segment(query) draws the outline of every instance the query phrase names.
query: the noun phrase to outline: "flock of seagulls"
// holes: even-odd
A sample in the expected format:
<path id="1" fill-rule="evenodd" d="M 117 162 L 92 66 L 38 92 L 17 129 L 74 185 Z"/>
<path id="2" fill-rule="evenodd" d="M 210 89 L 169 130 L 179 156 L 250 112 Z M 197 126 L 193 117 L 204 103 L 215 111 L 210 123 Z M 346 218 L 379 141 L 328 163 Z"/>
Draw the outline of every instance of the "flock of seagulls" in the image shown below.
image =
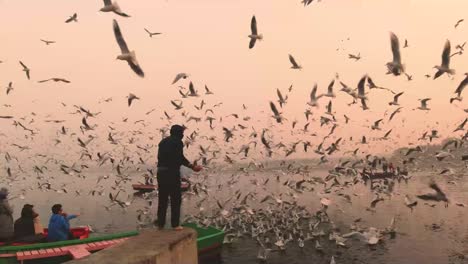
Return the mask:
<path id="1" fill-rule="evenodd" d="M 406 97 L 405 91 L 399 91 L 380 86 L 367 74 L 363 74 L 350 86 L 338 74 L 327 84 L 325 93 L 320 93 L 318 83 L 313 84 L 309 97 L 304 99 L 304 117 L 288 119 L 288 106 L 296 88 L 276 88 L 276 100 L 267 100 L 270 109 L 258 114 L 250 112 L 246 104 L 239 105 L 240 111 L 226 115 L 222 113 L 223 102 L 213 102 L 216 90 L 193 83 L 190 73 L 182 72 L 176 74 L 170 85 L 178 87 L 177 97 L 167 101 L 168 109 L 161 109 L 160 118 L 164 125 L 155 129 L 148 117 L 158 112 L 157 108 L 148 109 L 139 121 L 124 117 L 119 122 L 107 122 L 100 117 L 101 112 L 92 110 L 85 106 L 61 103 L 64 110 L 69 111 L 70 120 L 56 119 L 52 113 L 43 118 L 38 113 L 22 116 L 0 115 L 0 122 L 12 121 L 12 125 L 19 135 L 0 151 L 5 160 L 5 178 L 0 183 L 13 185 L 29 176 L 37 184 L 20 189 L 17 198 L 26 199 L 28 189 L 80 195 L 85 192 L 60 183 L 57 173 L 65 175 L 75 181 L 90 180 L 91 170 L 96 167 L 103 171 L 109 168 L 113 173 L 99 175 L 88 195 L 109 197 L 106 211 L 117 205 L 125 210 L 138 198 L 128 192 L 129 183 L 136 180 L 135 176 L 156 177 L 153 165 L 159 139 L 167 135 L 169 125 L 181 122 L 195 128 L 184 139 L 184 146 L 196 157 L 194 162 L 207 167 L 207 173 L 194 177 L 188 196 L 195 200 L 197 213 L 186 216 L 188 220 L 203 226 L 213 225 L 226 231 L 225 244 L 233 244 L 242 238 L 250 238 L 258 243 L 258 261 L 268 261 L 268 257 L 276 252 L 282 252 L 294 245 L 302 249 L 310 247 L 318 252 L 330 254 L 330 263 L 338 263 L 340 259 L 329 250 L 331 243 L 338 248 L 347 248 L 351 243 L 351 238 L 357 238 L 372 248 L 397 233 L 396 218 L 389 219 L 390 225 L 386 228 L 365 227 L 358 218 L 347 228 L 349 232 L 342 231 L 328 213 L 329 208 L 354 202 L 354 195 L 346 192 L 352 186 L 367 185 L 373 197 L 365 210 L 375 213 L 379 205 L 398 195 L 402 196 L 402 205 L 417 211 L 418 201 L 409 194 L 394 194 L 394 185 L 414 179 L 411 174 L 422 171 L 420 163 L 429 160 L 444 167 L 437 175 L 461 175 L 466 169 L 468 132 L 466 126 L 468 117 L 444 132 L 445 142 L 436 127 L 426 127 L 422 137 L 400 150 L 395 157 L 378 156 L 371 150 L 386 140 L 391 146 L 401 139 L 398 129 L 404 127 L 406 106 L 401 106 L 401 99 Z M 427 185 L 432 192 L 414 196 L 433 208 L 439 203 L 464 207 L 464 203 L 451 198 L 437 177 Z M 116 59 L 125 61 L 136 75 L 143 78 L 145 74 L 134 52 L 127 45 L 118 22 L 113 19 L 113 30 L 120 52 Z M 41 121 L 55 128 L 54 146 L 66 147 L 67 155 L 46 154 L 32 146 L 43 133 L 36 124 Z M 413 77 L 406 72 L 397 35 L 390 32 L 391 61 L 386 63 L 386 74 L 406 77 L 410 81 Z M 386 112 L 372 120 L 360 121 L 359 112 L 370 110 L 372 97 L 377 94 L 388 97 Z M 448 39 L 443 48 L 441 64 L 436 66 L 433 79 L 457 74 L 450 66 L 451 44 Z M 387 178 L 377 179 L 365 172 L 369 169 L 374 171 L 391 161 L 402 170 Z M 263 40 L 254 14 L 250 22 L 249 50 L 263 48 L 256 42 Z M 154 193 L 141 196 L 148 205 L 138 209 L 137 223 L 143 225 L 151 219 L 149 212 Z M 121 17 L 129 17 L 116 2 L 105 0 L 100 12 L 112 12 Z M 462 95 L 468 80 L 467 73 L 449 100 L 450 104 L 463 103 Z M 317 211 L 302 205 L 298 198 L 311 193 L 319 195 Z M 232 174 L 223 180 L 210 179 L 209 174 L 216 173 L 226 166 L 232 168 Z M 349 112 L 340 113 L 337 98 L 349 98 Z M 431 98 L 420 98 L 417 110 L 430 111 Z M 296 154 L 316 158 L 304 164 L 288 159 Z M 37 82 L 67 84 L 72 83 L 65 78 L 53 77 Z M 299 70 L 303 68 L 292 55 L 288 54 L 291 69 Z M 141 98 L 130 92 L 126 98 L 129 108 Z M 357 136 L 350 132 L 354 124 L 365 128 L 367 132 Z M 316 176 L 314 172 L 318 167 L 330 169 L 325 177 Z M 261 116 L 271 110 L 267 126 L 261 128 Z M 29 81 L 31 71 L 23 62 L 18 61 Z M 5 87 L 7 97 L 15 91 L 12 81 Z M 78 22 L 78 16 L 75 12 L 64 23 Z M 348 54 L 348 58 L 357 61 L 361 60 L 361 52 L 356 54 Z M 456 46 L 457 54 L 463 55 L 465 43 Z M 113 97 L 101 99 L 98 104 L 111 104 Z M 273 169 L 267 165 L 269 159 L 279 160 Z M 222 197 L 223 188 L 229 189 L 231 196 Z M 162 34 L 143 29 L 150 37 Z M 253 188 L 245 188 L 240 183 L 248 181 Z M 15 137 L 0 131 L 0 138 Z M 56 41 L 40 39 L 48 46 Z M 306 7 L 314 0 L 301 0 Z M 460 19 L 454 26 L 458 28 L 464 20 Z M 406 38 L 403 48 L 410 47 Z M 289 138 L 280 134 L 286 130 Z M 29 163 L 23 163 L 21 159 L 28 159 Z M 281 188 L 269 188 L 273 184 Z M 467 107 L 460 112 L 468 113 Z M 75 114 L 79 121 L 73 122 Z M 440 145 L 430 146 L 437 141 Z"/>

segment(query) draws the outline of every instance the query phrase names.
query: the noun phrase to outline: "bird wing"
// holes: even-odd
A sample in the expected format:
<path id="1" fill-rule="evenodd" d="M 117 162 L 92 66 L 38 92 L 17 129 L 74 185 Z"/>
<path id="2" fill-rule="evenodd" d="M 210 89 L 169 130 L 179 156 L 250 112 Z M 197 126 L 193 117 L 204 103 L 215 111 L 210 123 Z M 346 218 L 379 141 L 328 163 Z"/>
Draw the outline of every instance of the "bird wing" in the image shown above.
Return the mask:
<path id="1" fill-rule="evenodd" d="M 333 88 L 335 80 L 332 80 L 328 87 L 328 92 L 331 93 L 333 92 Z"/>
<path id="2" fill-rule="evenodd" d="M 172 100 L 171 99 L 171 104 L 177 108 L 181 106 L 179 105 L 178 105 Z"/>
<path id="3" fill-rule="evenodd" d="M 397 94 L 394 96 L 394 101 L 397 101 L 398 99 L 404 92 L 401 92 Z"/>
<path id="4" fill-rule="evenodd" d="M 19 62 L 25 70 L 28 69 L 27 67 L 23 62 L 19 61 Z"/>
<path id="5" fill-rule="evenodd" d="M 294 67 L 297 67 L 298 65 L 294 58 L 290 53 L 289 55 L 289 59 L 291 63 Z"/>
<path id="6" fill-rule="evenodd" d="M 152 33 L 148 30 L 145 28 L 144 29 L 147 33 L 151 35 Z"/>
<path id="7" fill-rule="evenodd" d="M 370 86 L 371 87 L 373 87 L 371 88 L 377 87 L 369 75 L 367 78 L 367 81 Z"/>
<path id="8" fill-rule="evenodd" d="M 365 95 L 365 90 L 364 92 L 365 87 L 365 83 L 367 76 L 366 74 L 365 76 L 363 76 L 360 80 L 358 84 L 358 93 L 361 95 Z"/>
<path id="9" fill-rule="evenodd" d="M 189 86 L 189 90 L 191 94 L 195 94 L 196 93 L 195 90 L 194 86 L 192 82 L 190 82 Z"/>
<path id="10" fill-rule="evenodd" d="M 442 55 L 442 66 L 444 66 L 448 68 L 450 63 L 450 59 L 451 45 L 449 40 L 447 40 L 445 44 L 444 49 Z"/>
<path id="11" fill-rule="evenodd" d="M 144 77 L 144 73 L 140 66 L 140 65 L 137 64 L 132 61 L 128 60 L 130 61 L 127 61 L 132 70 L 139 76 L 142 77 Z"/>
<path id="12" fill-rule="evenodd" d="M 270 102 L 270 107 L 275 116 L 279 116 L 279 112 L 276 107 L 274 103 L 272 102 Z"/>
<path id="13" fill-rule="evenodd" d="M 129 50 L 127 45 L 123 37 L 119 26 L 117 21 L 114 18 L 113 23 L 113 27 L 116 40 L 121 50 L 121 53 L 129 53 Z M 132 69 L 134 68 L 131 65 Z M 134 70 L 135 72 L 135 69 Z"/>
<path id="14" fill-rule="evenodd" d="M 52 80 L 50 79 L 44 79 L 46 80 L 42 80 L 38 81 L 38 83 L 42 83 Z"/>
<path id="15" fill-rule="evenodd" d="M 71 17 L 69 18 L 64 22 L 67 23 L 68 23 L 74 20 L 74 19 L 75 18 Z"/>
<path id="16" fill-rule="evenodd" d="M 460 83 L 455 92 L 455 93 L 460 94 L 461 94 L 463 90 L 468 83 L 468 74 L 467 77 Z"/>
<path id="17" fill-rule="evenodd" d="M 251 22 L 251 31 L 252 35 L 257 35 L 257 25 L 256 18 L 257 17 L 253 16 Z M 255 44 L 255 41 L 254 42 Z"/>
<path id="18" fill-rule="evenodd" d="M 103 0 L 105 6 L 107 6 L 112 5 L 111 0 Z"/>
<path id="19" fill-rule="evenodd" d="M 280 101 L 284 101 L 283 97 L 279 89 L 277 89 L 277 94 Z"/>
<path id="20" fill-rule="evenodd" d="M 315 84 L 311 92 L 310 97 L 312 101 L 316 99 L 317 85 L 318 84 Z"/>
<path id="21" fill-rule="evenodd" d="M 251 38 L 250 42 L 249 43 L 249 48 L 251 49 L 255 46 L 256 40 L 255 38 Z"/>
<path id="22" fill-rule="evenodd" d="M 391 46 L 393 57 L 393 62 L 401 63 L 401 59 L 399 42 L 398 37 L 392 32 L 390 32 Z"/>

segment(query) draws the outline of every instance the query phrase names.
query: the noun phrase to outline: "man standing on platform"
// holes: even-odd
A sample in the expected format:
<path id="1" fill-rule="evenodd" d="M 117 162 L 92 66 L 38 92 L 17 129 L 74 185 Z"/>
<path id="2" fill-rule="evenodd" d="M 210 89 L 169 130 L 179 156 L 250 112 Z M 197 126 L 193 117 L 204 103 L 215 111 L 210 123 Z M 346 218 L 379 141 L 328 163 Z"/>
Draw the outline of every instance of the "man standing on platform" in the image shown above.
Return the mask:
<path id="1" fill-rule="evenodd" d="M 171 226 L 176 230 L 180 230 L 184 229 L 180 225 L 180 211 L 182 199 L 181 198 L 181 180 L 180 167 L 183 166 L 190 168 L 196 172 L 203 170 L 201 166 L 191 164 L 185 157 L 183 153 L 184 146 L 182 140 L 184 136 L 185 127 L 178 125 L 172 125 L 170 132 L 170 136 L 162 139 L 158 146 L 157 178 L 159 195 L 158 202 L 157 223 L 158 229 L 163 229 L 165 225 L 167 208 L 169 199 L 170 197 L 171 209 Z"/>

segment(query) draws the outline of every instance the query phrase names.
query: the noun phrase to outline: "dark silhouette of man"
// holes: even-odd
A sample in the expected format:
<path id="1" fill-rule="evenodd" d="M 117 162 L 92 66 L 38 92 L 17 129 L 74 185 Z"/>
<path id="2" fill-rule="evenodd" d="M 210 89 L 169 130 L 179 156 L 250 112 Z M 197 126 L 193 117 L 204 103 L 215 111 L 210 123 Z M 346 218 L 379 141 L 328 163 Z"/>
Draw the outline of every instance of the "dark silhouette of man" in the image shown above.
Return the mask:
<path id="1" fill-rule="evenodd" d="M 171 205 L 171 225 L 176 230 L 180 230 L 184 229 L 180 225 L 181 192 L 181 182 L 180 167 L 183 166 L 190 168 L 194 171 L 198 172 L 203 168 L 201 167 L 190 163 L 185 157 L 183 153 L 183 148 L 184 146 L 182 140 L 184 136 L 185 127 L 178 125 L 172 125 L 170 132 L 170 136 L 160 140 L 158 152 L 157 177 L 159 196 L 158 203 L 157 224 L 159 229 L 163 229 L 165 225 L 167 208 L 169 198 Z"/>

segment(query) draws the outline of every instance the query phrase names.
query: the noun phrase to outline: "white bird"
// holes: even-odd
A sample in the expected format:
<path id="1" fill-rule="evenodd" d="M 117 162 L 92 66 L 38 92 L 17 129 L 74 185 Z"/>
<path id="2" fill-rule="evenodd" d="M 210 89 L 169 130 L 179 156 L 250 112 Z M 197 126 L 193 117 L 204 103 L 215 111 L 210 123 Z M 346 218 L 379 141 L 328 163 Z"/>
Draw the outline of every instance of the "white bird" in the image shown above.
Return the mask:
<path id="1" fill-rule="evenodd" d="M 197 92 L 194 87 L 193 83 L 191 82 L 190 81 L 189 87 L 189 91 L 188 96 L 194 97 L 198 97 L 199 96 Z"/>
<path id="2" fill-rule="evenodd" d="M 434 76 L 434 79 L 436 79 L 442 75 L 442 74 L 446 73 L 449 75 L 455 74 L 455 70 L 451 69 L 450 68 L 450 59 L 451 45 L 449 40 L 447 40 L 444 47 L 442 55 L 442 62 L 440 66 L 434 66 L 434 68 L 436 68 L 438 70 Z"/>
<path id="3" fill-rule="evenodd" d="M 365 94 L 365 83 L 367 78 L 367 74 L 360 79 L 360 80 L 358 84 L 358 93 L 357 98 L 358 98 L 362 99 L 367 100 L 367 98 Z"/>
<path id="4" fill-rule="evenodd" d="M 6 94 L 8 95 L 13 89 L 12 82 L 9 82 L 9 84 L 6 88 Z"/>
<path id="5" fill-rule="evenodd" d="M 46 40 L 42 39 L 39 39 L 47 45 L 57 43 L 54 41 Z"/>
<path id="6" fill-rule="evenodd" d="M 429 110 L 431 109 L 427 107 L 427 103 L 430 99 L 431 101 L 431 98 L 426 98 L 424 99 L 419 99 L 421 102 L 421 106 L 417 108 L 419 109 L 422 110 Z"/>
<path id="7" fill-rule="evenodd" d="M 281 115 L 281 114 L 278 110 L 276 106 L 273 102 L 270 101 L 270 107 L 273 113 L 273 119 L 274 117 L 277 123 L 282 123 L 283 118 L 284 119 Z"/>
<path id="8" fill-rule="evenodd" d="M 127 98 L 128 98 L 128 106 L 130 107 L 134 99 L 135 100 L 139 100 L 140 98 L 135 95 L 131 93 L 130 93 Z"/>
<path id="9" fill-rule="evenodd" d="M 311 92 L 310 97 L 310 101 L 307 103 L 309 106 L 318 107 L 318 99 L 323 96 L 321 95 L 318 96 L 316 95 L 317 91 L 317 84 L 315 84 Z"/>
<path id="10" fill-rule="evenodd" d="M 151 32 L 145 28 L 144 29 L 149 35 L 149 37 L 153 37 L 151 36 L 156 35 L 162 34 L 163 33 L 156 32 L 152 33 L 154 32 Z"/>
<path id="11" fill-rule="evenodd" d="M 30 79 L 30 69 L 21 61 L 19 61 L 19 62 L 23 68 L 24 73 L 25 72 L 28 79 L 29 81 Z"/>
<path id="12" fill-rule="evenodd" d="M 174 84 L 180 80 L 181 79 L 185 79 L 189 77 L 190 76 L 186 73 L 178 73 L 172 83 L 173 84 Z"/>
<path id="13" fill-rule="evenodd" d="M 291 68 L 294 69 L 302 69 L 302 66 L 299 65 L 291 54 L 289 54 L 289 61 L 290 61 L 292 65 Z"/>
<path id="14" fill-rule="evenodd" d="M 123 37 L 119 26 L 116 20 L 114 18 L 113 23 L 113 27 L 116 40 L 121 50 L 121 55 L 117 55 L 117 59 L 127 61 L 127 62 L 131 68 L 138 76 L 143 77 L 144 77 L 144 73 L 137 61 L 136 56 L 134 51 L 130 52 L 126 43 Z"/>
<path id="15" fill-rule="evenodd" d="M 459 85 L 455 91 L 456 92 L 453 92 L 457 94 L 457 98 L 460 98 L 461 101 L 461 95 L 465 87 L 468 83 L 468 73 L 465 73 L 466 77 L 465 78 Z"/>
<path id="16" fill-rule="evenodd" d="M 79 22 L 77 20 L 77 13 L 74 13 L 73 15 L 68 18 L 65 22 L 65 23 L 69 23 L 73 21 L 75 22 Z"/>
<path id="17" fill-rule="evenodd" d="M 252 49 L 254 47 L 257 40 L 261 40 L 263 39 L 263 35 L 262 34 L 258 34 L 257 28 L 257 24 L 255 16 L 253 16 L 251 20 L 251 34 L 247 36 L 250 38 L 249 47 L 249 49 Z"/>
<path id="18" fill-rule="evenodd" d="M 405 72 L 404 65 L 402 64 L 401 57 L 399 41 L 397 36 L 392 32 L 390 32 L 391 46 L 393 57 L 392 63 L 391 61 L 386 64 L 387 68 L 387 74 L 392 74 L 396 76 L 400 75 L 400 74 Z"/>
<path id="19" fill-rule="evenodd" d="M 329 97 L 335 98 L 336 96 L 333 91 L 333 88 L 335 80 L 332 80 L 328 87 L 326 95 L 325 93 L 324 96 Z"/>
<path id="20" fill-rule="evenodd" d="M 393 105 L 397 106 L 399 105 L 398 100 L 398 98 L 405 92 L 401 92 L 397 94 L 394 96 L 394 97 L 392 102 L 389 102 L 389 105 Z"/>
<path id="21" fill-rule="evenodd" d="M 125 17 L 131 17 L 127 14 L 122 12 L 117 2 L 111 2 L 111 0 L 103 0 L 105 6 L 100 9 L 101 12 L 113 12 L 118 15 Z"/>
<path id="22" fill-rule="evenodd" d="M 214 94 L 207 86 L 206 84 L 205 87 L 205 94 L 208 95 L 213 95 Z"/>

